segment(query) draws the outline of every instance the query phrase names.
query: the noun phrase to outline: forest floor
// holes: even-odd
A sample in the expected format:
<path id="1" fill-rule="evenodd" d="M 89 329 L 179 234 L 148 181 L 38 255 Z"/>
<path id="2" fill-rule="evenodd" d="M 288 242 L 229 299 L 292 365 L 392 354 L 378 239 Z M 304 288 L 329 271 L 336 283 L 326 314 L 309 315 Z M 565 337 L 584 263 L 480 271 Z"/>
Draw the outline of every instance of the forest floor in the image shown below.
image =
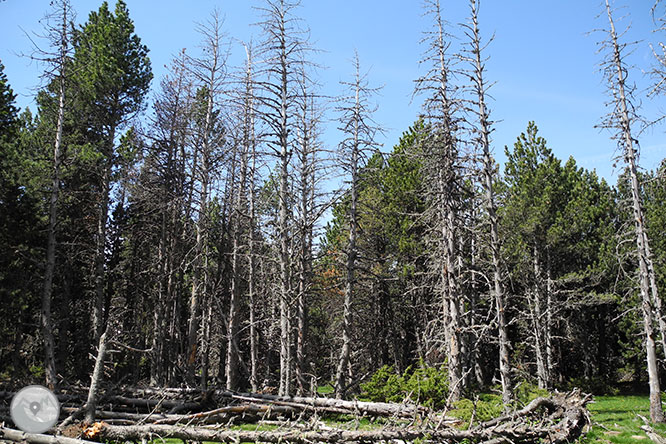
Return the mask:
<path id="1" fill-rule="evenodd" d="M 624 444 L 645 442 L 646 444 L 651 442 L 645 432 L 639 428 L 645 423 L 638 415 L 649 418 L 649 397 L 636 395 L 620 396 L 596 396 L 593 402 L 589 403 L 587 407 L 591 414 L 592 424 L 591 430 L 577 441 L 581 444 Z M 666 436 L 666 423 L 652 427 L 662 436 Z"/>
<path id="2" fill-rule="evenodd" d="M 618 395 L 616 396 L 596 396 L 593 402 L 587 405 L 591 415 L 592 426 L 588 433 L 577 441 L 578 444 L 623 444 L 640 443 L 653 444 L 641 427 L 645 423 L 638 415 L 649 418 L 649 396 L 635 395 Z M 666 437 L 666 424 L 653 426 L 659 434 Z M 181 440 L 167 438 L 166 443 L 171 444 L 182 444 Z M 239 428 L 252 428 L 256 429 L 257 425 L 245 425 Z M 368 427 L 365 420 L 360 424 L 361 428 Z"/>

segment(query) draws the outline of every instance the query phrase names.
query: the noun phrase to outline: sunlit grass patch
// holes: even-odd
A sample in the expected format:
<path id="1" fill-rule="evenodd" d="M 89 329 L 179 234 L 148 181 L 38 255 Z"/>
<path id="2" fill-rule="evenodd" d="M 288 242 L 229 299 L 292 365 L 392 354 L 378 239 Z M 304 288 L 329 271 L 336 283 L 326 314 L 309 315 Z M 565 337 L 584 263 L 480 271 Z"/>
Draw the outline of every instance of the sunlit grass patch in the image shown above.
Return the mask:
<path id="1" fill-rule="evenodd" d="M 591 429 L 587 435 L 578 441 L 582 444 L 598 444 L 602 443 L 625 444 L 645 442 L 652 442 L 640 428 L 644 423 L 639 414 L 649 419 L 649 398 L 645 396 L 596 396 L 594 402 L 588 405 L 593 424 Z M 659 433 L 666 436 L 666 423 L 652 426 Z"/>

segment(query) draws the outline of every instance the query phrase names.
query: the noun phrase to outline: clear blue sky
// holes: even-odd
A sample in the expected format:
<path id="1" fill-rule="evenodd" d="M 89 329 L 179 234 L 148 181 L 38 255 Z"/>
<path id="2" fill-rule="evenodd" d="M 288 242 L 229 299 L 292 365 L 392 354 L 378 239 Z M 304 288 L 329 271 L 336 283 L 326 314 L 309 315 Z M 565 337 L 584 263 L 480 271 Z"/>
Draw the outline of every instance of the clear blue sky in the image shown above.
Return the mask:
<path id="1" fill-rule="evenodd" d="M 618 170 L 611 167 L 616 145 L 606 132 L 595 128 L 605 113 L 605 84 L 598 69 L 597 41 L 604 36 L 599 33 L 587 34 L 607 24 L 605 16 L 596 17 L 604 11 L 600 0 L 569 0 L 547 1 L 523 0 L 481 0 L 480 27 L 486 38 L 495 33 L 495 40 L 488 48 L 487 79 L 496 83 L 492 89 L 491 114 L 496 121 L 493 143 L 496 156 L 501 163 L 505 144 L 511 146 L 530 120 L 534 120 L 556 156 L 564 160 L 573 155 L 580 166 L 593 169 L 615 184 Z M 324 51 L 317 56 L 326 69 L 319 72 L 319 78 L 327 95 L 340 92 L 339 80 L 348 78 L 351 72 L 350 60 L 356 48 L 373 84 L 385 86 L 377 100 L 379 107 L 374 119 L 388 130 L 381 141 L 387 151 L 397 142 L 400 134 L 413 123 L 419 113 L 419 100 L 411 101 L 413 82 L 423 71 L 418 64 L 423 48 L 418 44 L 429 22 L 422 14 L 421 2 L 417 0 L 303 0 L 299 14 L 310 29 L 313 45 Z M 157 85 L 173 55 L 183 47 L 196 54 L 199 39 L 195 24 L 206 20 L 216 7 L 225 18 L 225 28 L 231 38 L 260 40 L 260 28 L 251 25 L 261 18 L 251 6 L 262 5 L 261 0 L 161 0 L 126 0 L 138 35 L 149 48 Z M 41 28 L 39 21 L 49 9 L 49 1 L 25 0 L 0 0 L 0 57 L 20 107 L 33 106 L 34 88 L 39 85 L 40 66 L 16 55 L 31 49 L 24 32 L 38 32 Z M 631 23 L 632 29 L 626 40 L 642 40 L 630 58 L 635 65 L 630 78 L 644 88 L 647 79 L 641 71 L 648 70 L 653 62 L 649 43 L 663 36 L 654 33 L 650 12 L 654 0 L 615 0 L 616 6 L 624 6 L 617 16 L 630 15 L 619 25 Z M 655 168 L 666 153 L 664 138 L 666 125 L 641 136 L 641 165 L 647 169 Z M 442 0 L 445 18 L 453 25 L 464 21 L 469 9 L 467 0 Z M 643 98 L 643 112 L 648 119 L 666 111 L 666 100 Z M 99 8 L 100 1 L 72 0 L 80 23 L 85 21 L 90 10 Z M 335 124 L 331 123 L 324 140 L 330 146 L 337 145 Z M 231 62 L 240 62 L 243 48 L 236 44 Z M 452 33 L 463 36 L 456 27 Z"/>

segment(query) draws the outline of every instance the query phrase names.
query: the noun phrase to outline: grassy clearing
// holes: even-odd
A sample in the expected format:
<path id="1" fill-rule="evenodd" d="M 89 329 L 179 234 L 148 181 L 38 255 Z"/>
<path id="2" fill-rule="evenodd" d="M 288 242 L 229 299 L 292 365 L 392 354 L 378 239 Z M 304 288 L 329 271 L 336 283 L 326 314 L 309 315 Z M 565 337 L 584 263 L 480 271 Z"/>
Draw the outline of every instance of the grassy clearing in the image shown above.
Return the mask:
<path id="1" fill-rule="evenodd" d="M 645 442 L 646 444 L 652 442 L 640 428 L 643 422 L 636 414 L 649 418 L 649 398 L 645 396 L 597 396 L 594 403 L 588 404 L 593 424 L 592 428 L 587 435 L 579 440 L 579 444 L 625 444 Z M 656 432 L 666 436 L 666 424 L 654 426 Z"/>

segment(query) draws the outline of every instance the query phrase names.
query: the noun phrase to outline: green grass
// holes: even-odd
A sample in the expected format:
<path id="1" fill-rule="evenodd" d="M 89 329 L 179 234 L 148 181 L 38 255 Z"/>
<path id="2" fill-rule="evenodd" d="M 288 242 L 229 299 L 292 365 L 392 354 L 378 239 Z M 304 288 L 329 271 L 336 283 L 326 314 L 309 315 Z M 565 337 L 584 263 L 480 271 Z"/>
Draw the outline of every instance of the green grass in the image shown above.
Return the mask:
<path id="1" fill-rule="evenodd" d="M 647 436 L 640 428 L 644 423 L 636 414 L 649 418 L 649 398 L 645 396 L 596 396 L 594 402 L 588 405 L 593 425 L 587 435 L 578 440 L 580 444 L 625 444 L 645 442 L 651 444 L 651 440 Z M 659 433 L 666 437 L 666 424 L 661 424 L 652 427 Z"/>
<path id="2" fill-rule="evenodd" d="M 320 395 L 328 395 L 333 394 L 335 390 L 333 384 L 331 383 L 326 383 L 328 384 L 318 386 L 317 389 L 317 393 Z"/>

